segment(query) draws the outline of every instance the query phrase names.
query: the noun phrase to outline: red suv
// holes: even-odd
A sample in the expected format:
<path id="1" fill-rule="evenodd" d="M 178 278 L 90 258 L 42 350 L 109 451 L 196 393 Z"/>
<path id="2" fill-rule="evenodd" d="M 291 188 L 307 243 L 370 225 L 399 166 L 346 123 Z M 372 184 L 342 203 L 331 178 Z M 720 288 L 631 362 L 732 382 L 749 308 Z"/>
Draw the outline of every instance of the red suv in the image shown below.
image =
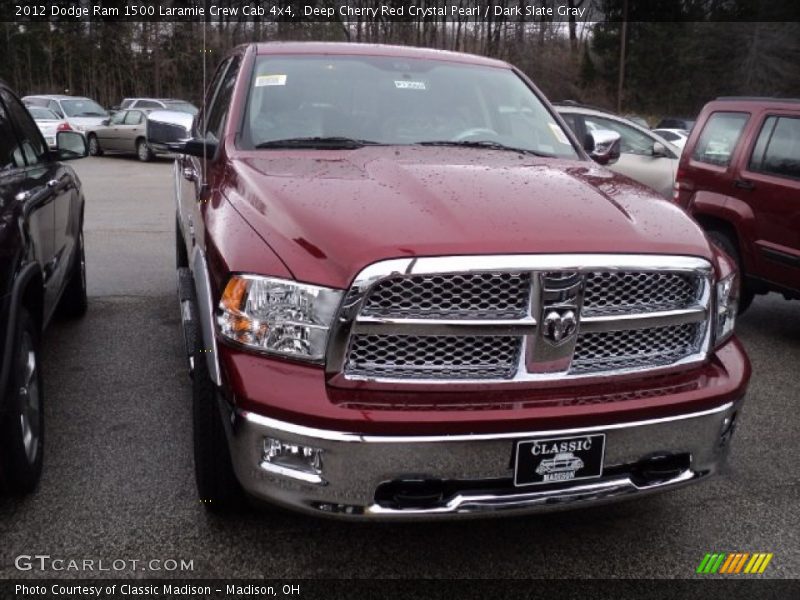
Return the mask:
<path id="1" fill-rule="evenodd" d="M 800 298 L 800 100 L 761 98 L 721 98 L 706 104 L 683 151 L 675 186 L 675 200 L 692 214 L 716 242 L 735 258 L 744 276 L 740 309 L 747 308 L 755 293 L 780 292 L 787 298 Z"/>
<path id="2" fill-rule="evenodd" d="M 597 164 L 613 158 L 620 136 L 604 130 L 592 131 L 589 155 L 531 81 L 513 66 L 487 58 L 434 50 L 356 44 L 282 43 L 237 47 L 218 67 L 196 120 L 184 113 L 153 111 L 148 120 L 148 143 L 180 153 L 174 173 L 179 291 L 193 387 L 195 462 L 199 495 L 210 510 L 236 506 L 242 492 L 307 513 L 371 519 L 413 519 L 522 512 L 644 495 L 702 480 L 720 470 L 750 376 L 749 361 L 733 333 L 738 289 L 736 266 L 675 203 Z M 547 466 L 566 452 L 571 458 L 557 478 Z"/>

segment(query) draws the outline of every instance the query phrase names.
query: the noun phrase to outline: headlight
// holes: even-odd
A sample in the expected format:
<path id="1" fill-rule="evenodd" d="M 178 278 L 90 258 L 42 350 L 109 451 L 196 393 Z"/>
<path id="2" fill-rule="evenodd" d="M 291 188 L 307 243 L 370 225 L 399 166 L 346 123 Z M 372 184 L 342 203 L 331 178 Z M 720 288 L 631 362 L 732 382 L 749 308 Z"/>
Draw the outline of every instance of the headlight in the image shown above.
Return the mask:
<path id="1" fill-rule="evenodd" d="M 719 346 L 730 338 L 733 333 L 738 310 L 739 290 L 739 280 L 737 272 L 733 272 L 719 281 L 716 288 L 716 329 L 715 344 Z"/>
<path id="2" fill-rule="evenodd" d="M 222 335 L 235 342 L 256 350 L 318 362 L 324 358 L 329 329 L 337 311 L 342 295 L 342 291 L 280 279 L 248 275 L 233 275 L 229 281 L 221 298 L 217 320 Z"/>

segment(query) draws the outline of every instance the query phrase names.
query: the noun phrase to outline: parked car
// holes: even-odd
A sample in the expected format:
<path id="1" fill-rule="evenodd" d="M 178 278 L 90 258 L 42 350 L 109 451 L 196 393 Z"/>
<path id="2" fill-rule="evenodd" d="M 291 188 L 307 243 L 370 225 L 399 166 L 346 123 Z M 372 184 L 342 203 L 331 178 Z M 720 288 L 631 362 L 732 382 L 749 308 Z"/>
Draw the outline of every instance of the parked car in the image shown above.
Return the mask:
<path id="1" fill-rule="evenodd" d="M 87 308 L 84 252 L 82 228 L 84 200 L 80 182 L 73 170 L 60 161 L 86 156 L 86 139 L 76 131 L 57 132 L 57 151 L 51 151 L 27 110 L 7 85 L 0 80 L 0 255 L 3 259 L 0 263 L 0 486 L 13 493 L 33 492 L 41 475 L 44 438 L 44 391 L 42 387 L 40 345 L 42 332 L 58 307 L 71 316 L 81 316 Z"/>
<path id="2" fill-rule="evenodd" d="M 614 171 L 627 176 L 653 189 L 666 198 L 671 198 L 679 158 L 682 151 L 662 137 L 646 128 L 613 114 L 597 109 L 571 105 L 557 105 L 556 108 L 579 139 L 584 139 L 587 132 L 602 129 L 617 132 L 621 137 L 621 155 L 618 161 L 608 167 Z"/>
<path id="3" fill-rule="evenodd" d="M 114 111 L 137 108 L 150 110 L 155 109 L 163 109 L 189 113 L 193 115 L 197 114 L 198 110 L 194 105 L 186 101 L 177 99 L 155 98 L 125 98 L 119 105 L 113 108 Z"/>
<path id="4" fill-rule="evenodd" d="M 96 102 L 90 98 L 64 95 L 33 95 L 22 98 L 24 103 L 28 107 L 36 106 L 47 108 L 64 120 L 72 129 L 83 133 L 88 129 L 99 124 L 108 117 L 108 112 Z"/>
<path id="5" fill-rule="evenodd" d="M 710 235 L 737 263 L 744 276 L 740 306 L 743 310 L 751 303 L 753 295 L 776 291 L 788 298 L 800 299 L 800 100 L 760 98 L 720 98 L 705 105 L 688 141 L 681 160 L 675 188 L 675 200 L 692 214 Z"/>
<path id="6" fill-rule="evenodd" d="M 683 117 L 663 117 L 654 129 L 678 129 L 688 131 L 692 130 L 696 121 L 694 119 Z"/>
<path id="7" fill-rule="evenodd" d="M 54 113 L 49 109 L 41 107 L 29 106 L 28 110 L 40 131 L 44 137 L 49 148 L 56 148 L 56 135 L 59 130 L 69 130 L 70 127 L 66 121 Z"/>
<path id="8" fill-rule="evenodd" d="M 214 73 L 199 118 L 166 110 L 149 113 L 148 140 L 154 146 L 175 151 L 176 256 L 184 338 L 192 377 L 195 466 L 200 499 L 210 511 L 237 507 L 245 494 L 311 514 L 368 519 L 415 519 L 518 513 L 642 495 L 699 481 L 720 470 L 750 377 L 749 361 L 733 333 L 737 290 L 735 265 L 684 211 L 636 183 L 602 168 L 618 151 L 618 135 L 592 131 L 594 162 L 537 88 L 520 70 L 495 59 L 435 50 L 373 45 L 285 43 L 247 45 L 231 50 Z M 590 437 L 598 440 L 584 456 L 579 490 L 570 480 L 542 489 L 533 452 L 515 452 L 521 445 L 556 438 L 567 447 Z"/>
<path id="9" fill-rule="evenodd" d="M 681 150 L 684 148 L 689 135 L 688 131 L 680 129 L 654 129 L 653 132 L 669 142 Z"/>
<path id="10" fill-rule="evenodd" d="M 155 153 L 148 144 L 146 138 L 146 128 L 147 110 L 120 110 L 111 117 L 98 126 L 91 128 L 88 132 L 89 153 L 93 156 L 102 156 L 105 152 L 134 154 L 143 162 L 151 161 Z"/>

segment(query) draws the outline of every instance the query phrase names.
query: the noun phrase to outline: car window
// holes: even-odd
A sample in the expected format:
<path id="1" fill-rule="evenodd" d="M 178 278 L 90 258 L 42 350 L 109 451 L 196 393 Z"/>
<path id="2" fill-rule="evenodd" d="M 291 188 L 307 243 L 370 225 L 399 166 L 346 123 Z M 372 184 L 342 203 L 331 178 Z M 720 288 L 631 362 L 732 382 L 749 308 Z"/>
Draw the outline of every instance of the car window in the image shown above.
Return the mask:
<path id="1" fill-rule="evenodd" d="M 119 125 L 123 124 L 129 111 L 119 111 L 112 116 L 109 123 L 112 125 Z"/>
<path id="2" fill-rule="evenodd" d="M 621 138 L 620 152 L 624 153 L 640 155 L 652 156 L 654 140 L 647 135 L 625 124 L 609 119 L 587 115 L 585 119 L 588 129 L 593 130 L 610 130 L 618 133 Z"/>
<path id="3" fill-rule="evenodd" d="M 120 105 L 120 109 L 123 109 L 128 108 L 133 105 L 134 101 L 135 100 L 129 99 L 124 99 Z"/>
<path id="4" fill-rule="evenodd" d="M 25 164 L 21 149 L 18 144 L 16 136 L 11 125 L 10 119 L 6 111 L 2 102 L 0 102 L 0 173 L 8 170 L 25 166 Z"/>
<path id="5" fill-rule="evenodd" d="M 139 100 L 136 104 L 136 108 L 161 108 L 162 106 L 161 102 L 150 100 Z"/>
<path id="6" fill-rule="evenodd" d="M 446 144 L 454 143 L 500 145 L 552 156 L 577 158 L 577 153 L 561 124 L 517 74 L 509 69 L 431 59 L 383 56 L 337 55 L 280 56 L 270 55 L 257 57 L 253 76 L 249 83 L 247 108 L 239 143 L 242 148 L 272 148 L 286 140 L 301 140 L 311 138 L 349 138 L 387 145 Z"/>
<path id="7" fill-rule="evenodd" d="M 27 109 L 35 120 L 58 120 L 58 116 L 49 109 L 41 107 L 32 106 Z"/>
<path id="8" fill-rule="evenodd" d="M 35 106 L 48 106 L 48 100 L 43 98 L 27 98 L 23 101 L 25 105 Z"/>
<path id="9" fill-rule="evenodd" d="M 46 159 L 47 148 L 39 130 L 26 108 L 14 97 L 4 89 L 0 94 L 17 135 L 23 154 L 28 165 L 38 164 Z"/>
<path id="10" fill-rule="evenodd" d="M 187 102 L 180 102 L 182 101 L 169 102 L 169 101 L 164 103 L 167 110 L 172 110 L 181 112 L 185 112 L 193 115 L 197 114 L 198 110 L 195 106 Z"/>
<path id="11" fill-rule="evenodd" d="M 747 113 L 721 112 L 716 112 L 709 117 L 693 151 L 692 159 L 719 166 L 726 166 L 730 164 L 731 158 L 749 116 Z"/>
<path id="12" fill-rule="evenodd" d="M 125 125 L 137 125 L 141 123 L 143 118 L 143 114 L 139 111 L 134 110 L 132 111 L 128 111 L 125 117 L 124 122 Z"/>
<path id="13" fill-rule="evenodd" d="M 229 113 L 231 99 L 238 72 L 240 61 L 239 55 L 232 57 L 232 58 L 221 82 L 208 114 L 207 125 L 205 131 L 209 138 L 214 141 L 220 141 L 227 114 Z"/>
<path id="14" fill-rule="evenodd" d="M 749 170 L 762 172 L 790 178 L 800 179 L 800 118 L 771 116 L 766 120 L 758 138 L 750 162 Z"/>
<path id="15" fill-rule="evenodd" d="M 64 117 L 63 111 L 58 103 L 58 102 L 51 100 L 45 105 L 60 118 Z"/>
<path id="16" fill-rule="evenodd" d="M 663 138 L 668 141 L 675 141 L 680 139 L 680 136 L 670 131 L 660 130 L 655 130 L 654 133 L 658 134 Z"/>
<path id="17" fill-rule="evenodd" d="M 68 117 L 104 117 L 108 116 L 107 111 L 94 101 L 87 98 L 69 98 L 61 101 L 61 106 Z"/>

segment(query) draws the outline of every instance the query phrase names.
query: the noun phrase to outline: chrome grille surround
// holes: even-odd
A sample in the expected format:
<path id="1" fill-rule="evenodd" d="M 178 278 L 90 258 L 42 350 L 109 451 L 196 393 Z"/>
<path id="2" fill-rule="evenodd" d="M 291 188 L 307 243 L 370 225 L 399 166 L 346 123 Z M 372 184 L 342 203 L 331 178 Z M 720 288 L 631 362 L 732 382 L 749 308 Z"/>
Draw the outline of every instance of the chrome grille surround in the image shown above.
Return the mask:
<path id="1" fill-rule="evenodd" d="M 712 266 L 706 259 L 685 256 L 600 254 L 429 257 L 385 260 L 365 268 L 357 277 L 345 297 L 330 336 L 326 364 L 328 376 L 333 385 L 369 387 L 448 383 L 525 385 L 534 382 L 551 385 L 569 384 L 572 380 L 657 372 L 699 363 L 706 359 L 711 343 Z M 478 297 L 484 289 L 500 291 L 499 314 L 491 313 L 492 298 Z M 436 301 L 436 294 L 422 289 L 427 284 L 448 292 L 445 310 Z M 458 288 L 453 282 L 464 282 L 467 292 L 463 298 L 453 297 Z M 507 358 L 513 354 L 517 363 L 511 369 Z M 521 296 L 526 300 L 524 313 L 519 310 Z M 495 361 L 485 361 L 494 351 Z"/>

